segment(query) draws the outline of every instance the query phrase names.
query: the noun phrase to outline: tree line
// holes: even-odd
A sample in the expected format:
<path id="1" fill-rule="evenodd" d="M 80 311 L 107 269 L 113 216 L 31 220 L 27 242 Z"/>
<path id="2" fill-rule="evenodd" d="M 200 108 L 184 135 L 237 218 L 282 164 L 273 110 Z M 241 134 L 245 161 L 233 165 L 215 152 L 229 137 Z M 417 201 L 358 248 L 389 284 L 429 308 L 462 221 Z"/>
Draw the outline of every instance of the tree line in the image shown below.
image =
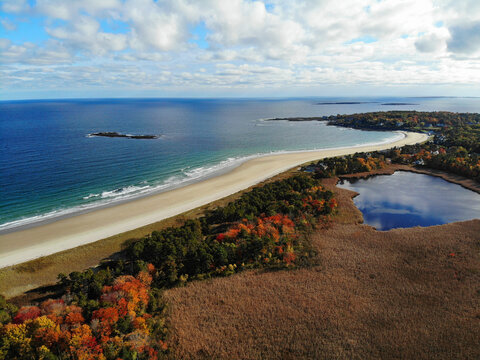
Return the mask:
<path id="1" fill-rule="evenodd" d="M 385 166 L 385 158 L 394 163 L 424 166 L 458 174 L 480 182 L 480 113 L 429 112 L 405 111 L 392 111 L 388 112 L 376 112 L 359 114 L 330 116 L 328 120 L 330 125 L 342 126 L 370 130 L 404 130 L 417 131 L 429 133 L 433 138 L 427 143 L 404 147 L 387 151 L 376 152 L 338 159 L 323 160 L 318 163 L 317 174 L 321 177 L 331 176 L 337 174 L 367 171 Z M 322 162 L 328 167 L 322 166 Z"/>
<path id="2" fill-rule="evenodd" d="M 308 234 L 315 228 L 328 226 L 331 217 L 336 211 L 337 203 L 331 192 L 322 187 L 319 181 L 304 174 L 257 187 L 225 206 L 216 209 L 199 218 L 186 221 L 183 225 L 158 231 L 128 245 L 119 260 L 111 260 L 94 269 L 58 275 L 59 296 L 36 305 L 24 306 L 18 309 L 0 297 L 0 359 L 156 359 L 169 355 L 168 335 L 162 291 L 169 287 L 185 285 L 188 281 L 228 275 L 250 268 L 291 268 L 310 265 L 315 254 Z"/>

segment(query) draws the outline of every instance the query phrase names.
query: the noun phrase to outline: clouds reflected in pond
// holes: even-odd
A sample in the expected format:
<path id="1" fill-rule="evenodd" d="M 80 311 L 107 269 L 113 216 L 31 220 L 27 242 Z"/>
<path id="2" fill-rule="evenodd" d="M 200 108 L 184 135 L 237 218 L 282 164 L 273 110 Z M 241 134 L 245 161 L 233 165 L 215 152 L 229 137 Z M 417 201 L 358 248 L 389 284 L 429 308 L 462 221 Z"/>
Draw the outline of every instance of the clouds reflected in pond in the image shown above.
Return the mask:
<path id="1" fill-rule="evenodd" d="M 440 178 L 427 175 L 401 171 L 397 171 L 392 175 L 385 175 L 356 180 L 352 179 L 339 182 L 338 187 L 358 192 L 360 195 L 354 198 L 354 203 L 363 214 L 365 223 L 374 227 L 378 230 L 388 230 L 394 228 L 404 228 L 418 226 L 429 226 L 480 218 L 480 195 L 456 184 L 450 183 Z"/>

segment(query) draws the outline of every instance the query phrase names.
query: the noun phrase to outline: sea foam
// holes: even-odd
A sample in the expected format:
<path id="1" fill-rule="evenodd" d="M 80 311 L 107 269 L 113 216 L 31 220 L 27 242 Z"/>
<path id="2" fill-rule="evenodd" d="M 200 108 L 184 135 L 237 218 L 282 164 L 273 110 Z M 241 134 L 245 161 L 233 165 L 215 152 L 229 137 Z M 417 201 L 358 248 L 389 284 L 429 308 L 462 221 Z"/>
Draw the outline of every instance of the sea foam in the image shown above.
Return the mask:
<path id="1" fill-rule="evenodd" d="M 231 157 L 216 164 L 209 165 L 191 168 L 187 167 L 180 169 L 179 173 L 164 180 L 157 183 L 148 184 L 144 181 L 137 185 L 129 185 L 124 187 L 107 190 L 97 193 L 91 193 L 82 197 L 83 203 L 76 206 L 65 208 L 61 208 L 42 214 L 22 218 L 12 221 L 0 224 L 0 232 L 8 231 L 16 228 L 50 222 L 64 217 L 82 213 L 96 209 L 150 195 L 174 189 L 209 177 L 221 173 L 230 169 L 249 159 L 259 156 L 259 154 L 241 157 Z"/>
<path id="2" fill-rule="evenodd" d="M 188 166 L 180 169 L 177 174 L 158 182 L 151 182 L 143 181 L 138 184 L 112 189 L 105 190 L 98 193 L 91 193 L 82 197 L 83 203 L 76 206 L 64 208 L 59 208 L 46 213 L 22 218 L 12 221 L 0 224 L 0 232 L 7 232 L 19 227 L 27 227 L 49 222 L 65 217 L 86 212 L 142 197 L 170 190 L 212 177 L 228 171 L 238 166 L 245 161 L 258 157 L 271 155 L 335 149 L 336 148 L 326 148 L 322 149 L 309 149 L 290 151 L 274 151 L 266 153 L 257 153 L 252 155 L 235 157 L 230 157 L 217 163 L 194 167 Z M 403 133 L 397 133 L 381 142 L 357 144 L 349 147 L 355 147 L 382 144 L 399 140 L 405 136 Z"/>

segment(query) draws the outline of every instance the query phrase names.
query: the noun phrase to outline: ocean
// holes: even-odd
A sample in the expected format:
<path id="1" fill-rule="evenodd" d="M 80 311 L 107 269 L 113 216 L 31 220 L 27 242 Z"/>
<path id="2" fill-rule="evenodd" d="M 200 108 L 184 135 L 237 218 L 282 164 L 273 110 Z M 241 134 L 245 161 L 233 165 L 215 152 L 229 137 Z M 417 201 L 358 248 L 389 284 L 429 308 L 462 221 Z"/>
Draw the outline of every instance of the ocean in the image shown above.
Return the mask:
<path id="1" fill-rule="evenodd" d="M 310 122 L 264 121 L 269 118 L 323 116 L 374 111 L 399 110 L 480 112 L 480 98 L 318 98 L 287 99 L 93 99 L 0 101 L 0 233 L 86 211 L 185 185 L 227 171 L 249 158 L 271 153 L 343 147 L 389 141 L 399 135 L 393 132 L 362 131 L 328 126 L 323 122 Z M 130 134 L 157 134 L 159 139 L 141 139 L 90 137 L 91 133 L 109 131 Z M 411 105 L 384 105 L 406 103 Z"/>

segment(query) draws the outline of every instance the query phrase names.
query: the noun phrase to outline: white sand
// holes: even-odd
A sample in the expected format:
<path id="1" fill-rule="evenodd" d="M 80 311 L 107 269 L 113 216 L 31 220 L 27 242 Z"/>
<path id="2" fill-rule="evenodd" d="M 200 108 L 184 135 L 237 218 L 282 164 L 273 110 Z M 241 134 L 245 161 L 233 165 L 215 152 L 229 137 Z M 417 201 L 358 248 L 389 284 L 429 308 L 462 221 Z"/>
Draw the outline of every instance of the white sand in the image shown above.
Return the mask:
<path id="1" fill-rule="evenodd" d="M 303 152 L 297 152 L 259 157 L 245 162 L 228 173 L 180 188 L 110 207 L 63 219 L 47 224 L 6 234 L 0 236 L 0 268 L 20 263 L 99 240 L 165 219 L 190 210 L 240 191 L 273 176 L 306 162 L 328 157 L 339 156 L 361 152 L 367 152 L 423 142 L 427 140 L 427 135 L 416 133 L 406 133 L 403 139 L 387 143 L 374 145 Z"/>

